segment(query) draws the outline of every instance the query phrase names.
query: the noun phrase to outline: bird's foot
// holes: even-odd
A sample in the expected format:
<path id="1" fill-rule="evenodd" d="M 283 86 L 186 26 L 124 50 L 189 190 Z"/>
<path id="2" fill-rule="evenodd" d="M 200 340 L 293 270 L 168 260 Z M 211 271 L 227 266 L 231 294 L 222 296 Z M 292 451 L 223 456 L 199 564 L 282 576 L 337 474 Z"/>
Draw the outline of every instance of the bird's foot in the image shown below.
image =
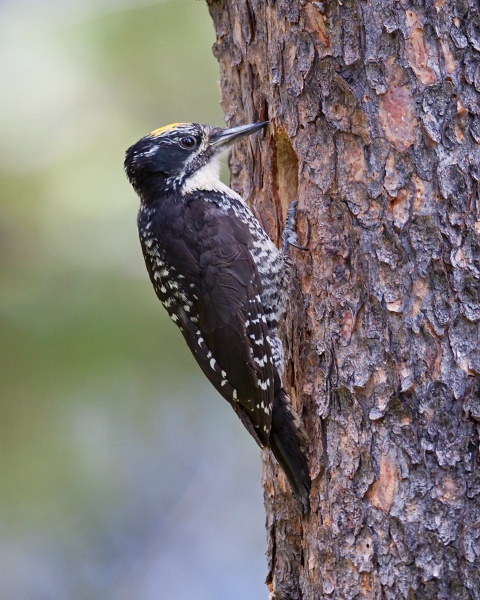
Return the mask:
<path id="1" fill-rule="evenodd" d="M 294 200 L 290 205 L 287 212 L 287 217 L 284 230 L 282 236 L 283 243 L 282 246 L 282 250 L 284 254 L 288 254 L 289 248 L 291 246 L 303 251 L 308 251 L 310 248 L 298 244 L 298 239 L 296 231 L 296 213 L 298 204 L 298 200 Z"/>

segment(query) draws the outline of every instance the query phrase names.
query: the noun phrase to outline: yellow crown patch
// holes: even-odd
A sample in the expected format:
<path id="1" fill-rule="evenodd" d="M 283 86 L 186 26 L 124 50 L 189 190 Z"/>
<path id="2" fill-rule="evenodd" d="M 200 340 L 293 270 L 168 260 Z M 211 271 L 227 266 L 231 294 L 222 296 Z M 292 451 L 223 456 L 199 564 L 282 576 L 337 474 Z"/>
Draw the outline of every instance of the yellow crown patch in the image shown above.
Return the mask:
<path id="1" fill-rule="evenodd" d="M 168 131 L 172 130 L 179 126 L 183 125 L 187 125 L 187 123 L 174 123 L 170 124 L 154 130 L 149 134 L 150 136 L 157 137 Z"/>

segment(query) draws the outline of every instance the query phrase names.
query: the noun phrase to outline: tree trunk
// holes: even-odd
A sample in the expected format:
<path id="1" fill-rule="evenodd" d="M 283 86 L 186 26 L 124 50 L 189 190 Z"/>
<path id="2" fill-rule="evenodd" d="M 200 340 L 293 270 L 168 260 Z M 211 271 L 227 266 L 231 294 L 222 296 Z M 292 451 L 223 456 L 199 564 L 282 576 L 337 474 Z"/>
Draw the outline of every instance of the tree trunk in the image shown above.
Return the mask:
<path id="1" fill-rule="evenodd" d="M 477 0 L 398 1 L 382 0 L 310 2 L 305 0 L 207 0 L 217 33 L 214 52 L 220 63 L 224 110 L 229 125 L 271 119 L 265 139 L 250 139 L 240 144 L 231 157 L 232 185 L 248 200 L 273 240 L 278 239 L 290 201 L 299 198 L 299 243 L 309 243 L 310 253 L 293 252 L 294 270 L 289 316 L 284 331 L 287 353 L 287 387 L 310 436 L 311 517 L 302 521 L 285 480 L 271 456 L 265 458 L 264 481 L 267 516 L 269 572 L 267 582 L 274 599 L 366 598 L 451 599 L 480 598 L 480 470 L 479 466 L 480 374 L 479 326 L 480 211 L 480 17 Z"/>

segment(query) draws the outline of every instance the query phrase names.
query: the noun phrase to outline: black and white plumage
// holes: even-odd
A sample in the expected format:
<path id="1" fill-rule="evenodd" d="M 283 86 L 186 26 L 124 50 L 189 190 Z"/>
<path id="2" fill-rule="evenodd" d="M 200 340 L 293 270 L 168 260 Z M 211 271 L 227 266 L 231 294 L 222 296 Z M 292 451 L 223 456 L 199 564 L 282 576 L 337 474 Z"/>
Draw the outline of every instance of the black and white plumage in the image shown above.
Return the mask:
<path id="1" fill-rule="evenodd" d="M 288 279 L 287 252 L 289 245 L 297 245 L 294 229 L 295 204 L 289 211 L 283 251 L 278 250 L 240 196 L 219 180 L 220 158 L 229 144 L 266 126 L 265 122 L 227 129 L 194 124 L 173 124 L 154 131 L 126 150 L 125 171 L 141 201 L 138 217 L 139 234 L 146 265 L 156 294 L 180 330 L 202 370 L 214 386 L 229 403 L 261 448 L 269 447 L 284 470 L 303 513 L 309 512 L 310 477 L 305 453 L 306 435 L 282 385 L 283 349 L 275 331 L 284 313 Z"/>

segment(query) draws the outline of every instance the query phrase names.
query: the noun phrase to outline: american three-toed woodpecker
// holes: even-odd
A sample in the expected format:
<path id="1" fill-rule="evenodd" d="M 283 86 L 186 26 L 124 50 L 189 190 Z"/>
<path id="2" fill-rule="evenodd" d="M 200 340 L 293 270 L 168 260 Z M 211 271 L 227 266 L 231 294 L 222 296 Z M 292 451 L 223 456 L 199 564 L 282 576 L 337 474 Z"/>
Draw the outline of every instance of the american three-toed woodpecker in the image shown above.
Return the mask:
<path id="1" fill-rule="evenodd" d="M 156 294 L 180 330 L 202 370 L 214 386 L 229 403 L 261 448 L 269 447 L 284 470 L 303 513 L 309 512 L 310 477 L 305 453 L 306 435 L 282 385 L 283 347 L 275 332 L 284 313 L 289 273 L 288 246 L 296 245 L 295 224 L 295 203 L 289 210 L 282 251 L 278 250 L 240 196 L 219 180 L 220 158 L 231 143 L 265 127 L 267 121 L 226 129 L 196 124 L 177 123 L 156 130 L 141 139 L 127 150 L 125 162 L 126 173 L 141 202 L 138 218 L 139 235 L 146 264 Z"/>

